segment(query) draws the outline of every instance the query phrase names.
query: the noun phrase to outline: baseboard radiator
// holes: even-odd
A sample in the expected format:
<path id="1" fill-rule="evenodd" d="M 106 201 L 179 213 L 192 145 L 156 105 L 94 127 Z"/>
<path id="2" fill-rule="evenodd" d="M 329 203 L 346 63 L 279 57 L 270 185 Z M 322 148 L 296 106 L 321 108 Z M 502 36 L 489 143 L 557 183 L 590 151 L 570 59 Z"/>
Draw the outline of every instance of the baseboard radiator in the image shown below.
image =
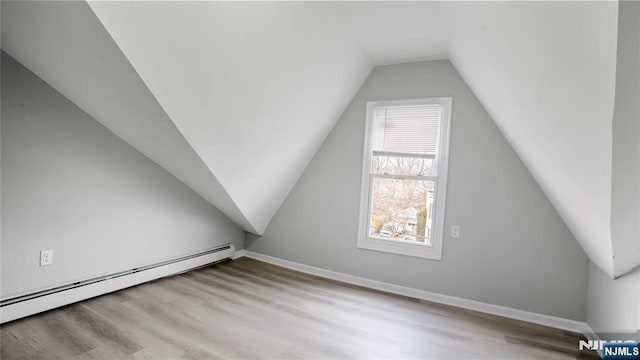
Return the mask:
<path id="1" fill-rule="evenodd" d="M 233 257 L 235 252 L 234 244 L 227 244 L 219 247 L 153 264 L 135 268 L 129 270 L 112 273 L 35 292 L 0 300 L 0 324 L 55 308 L 129 287 L 164 277 L 176 274 Z"/>

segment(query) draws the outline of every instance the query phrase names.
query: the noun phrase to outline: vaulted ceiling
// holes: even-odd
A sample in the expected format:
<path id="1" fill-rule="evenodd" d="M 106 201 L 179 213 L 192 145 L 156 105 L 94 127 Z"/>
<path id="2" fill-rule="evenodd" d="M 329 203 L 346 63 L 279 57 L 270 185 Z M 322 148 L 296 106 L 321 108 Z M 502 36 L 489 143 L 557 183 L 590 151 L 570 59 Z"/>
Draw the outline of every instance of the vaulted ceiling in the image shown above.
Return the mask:
<path id="1" fill-rule="evenodd" d="M 612 243 L 610 232 L 612 120 L 615 93 L 617 2 L 501 2 L 495 3 L 377 2 L 2 2 L 2 48 L 127 142 L 167 169 L 250 233 L 262 233 L 373 66 L 434 59 L 450 59 L 494 119 L 593 262 L 613 276 Z"/>
<path id="2" fill-rule="evenodd" d="M 501 3 L 460 3 L 443 6 L 443 15 L 447 20 L 447 34 L 451 61 L 480 100 L 546 194 L 593 262 L 611 274 L 613 270 L 610 228 L 611 190 L 612 123 L 615 89 L 617 22 L 617 2 L 505 2 Z"/>

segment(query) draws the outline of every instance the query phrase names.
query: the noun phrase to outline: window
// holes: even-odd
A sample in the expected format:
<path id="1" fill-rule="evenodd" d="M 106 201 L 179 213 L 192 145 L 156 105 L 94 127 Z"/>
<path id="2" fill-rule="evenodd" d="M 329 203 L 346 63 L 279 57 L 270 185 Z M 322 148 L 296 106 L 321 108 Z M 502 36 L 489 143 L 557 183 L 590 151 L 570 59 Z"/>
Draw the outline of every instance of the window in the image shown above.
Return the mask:
<path id="1" fill-rule="evenodd" d="M 441 259 L 443 237 L 450 120 L 452 97 L 372 102 L 367 103 L 366 130 L 358 240 L 358 247 L 368 249 L 434 259 Z"/>

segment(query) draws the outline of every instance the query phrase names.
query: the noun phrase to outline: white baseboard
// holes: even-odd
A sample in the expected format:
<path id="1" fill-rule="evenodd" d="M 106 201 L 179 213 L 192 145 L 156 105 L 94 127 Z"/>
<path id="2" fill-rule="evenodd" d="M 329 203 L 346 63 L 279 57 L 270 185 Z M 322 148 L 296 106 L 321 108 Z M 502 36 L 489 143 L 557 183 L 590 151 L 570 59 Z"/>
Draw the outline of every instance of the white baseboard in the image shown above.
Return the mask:
<path id="1" fill-rule="evenodd" d="M 232 258 L 234 260 L 239 258 L 242 257 L 246 256 L 246 251 L 243 249 L 235 251 L 235 252 Z"/>
<path id="2" fill-rule="evenodd" d="M 587 324 L 589 323 L 585 323 L 586 329 L 582 334 L 589 340 L 597 341 L 598 343 L 602 342 L 602 340 L 598 334 Z M 602 350 L 597 350 L 599 356 L 602 358 L 603 356 Z"/>
<path id="3" fill-rule="evenodd" d="M 235 258 L 244 256 L 294 270 L 343 282 L 405 296 L 476 311 L 542 325 L 583 334 L 592 331 L 588 325 L 584 322 L 531 312 L 483 302 L 402 286 L 369 279 L 302 264 L 242 249 L 242 253 Z"/>

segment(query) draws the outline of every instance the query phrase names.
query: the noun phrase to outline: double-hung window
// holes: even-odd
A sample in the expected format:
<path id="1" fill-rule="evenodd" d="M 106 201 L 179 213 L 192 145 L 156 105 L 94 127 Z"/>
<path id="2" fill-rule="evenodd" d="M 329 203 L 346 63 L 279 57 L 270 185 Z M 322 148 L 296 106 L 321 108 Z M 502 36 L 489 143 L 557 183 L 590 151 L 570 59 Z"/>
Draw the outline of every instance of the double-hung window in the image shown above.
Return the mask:
<path id="1" fill-rule="evenodd" d="M 434 259 L 441 259 L 444 228 L 445 200 L 447 180 L 447 169 L 452 97 L 369 102 L 367 106 L 366 133 L 358 239 L 357 247 L 361 248 Z"/>

